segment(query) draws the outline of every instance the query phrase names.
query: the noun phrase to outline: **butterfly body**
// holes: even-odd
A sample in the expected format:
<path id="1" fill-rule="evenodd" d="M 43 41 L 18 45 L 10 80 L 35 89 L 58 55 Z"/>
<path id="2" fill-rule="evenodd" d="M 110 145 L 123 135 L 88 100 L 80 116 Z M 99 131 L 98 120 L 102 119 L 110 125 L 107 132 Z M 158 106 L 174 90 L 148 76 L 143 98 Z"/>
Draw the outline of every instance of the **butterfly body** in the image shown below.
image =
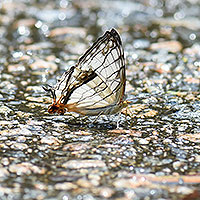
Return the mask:
<path id="1" fill-rule="evenodd" d="M 76 65 L 71 67 L 63 74 L 61 78 L 55 86 L 56 87 L 44 88 L 44 89 L 51 92 L 53 97 L 53 102 L 50 106 L 48 110 L 49 113 L 56 113 L 63 114 L 67 111 L 68 112 L 74 112 L 78 113 L 82 115 L 107 115 L 114 114 L 120 111 L 127 104 L 123 100 L 124 93 L 125 89 L 125 67 L 124 54 L 120 37 L 116 30 L 112 29 L 111 31 L 108 31 L 102 36 L 87 50 L 83 56 L 81 56 Z"/>

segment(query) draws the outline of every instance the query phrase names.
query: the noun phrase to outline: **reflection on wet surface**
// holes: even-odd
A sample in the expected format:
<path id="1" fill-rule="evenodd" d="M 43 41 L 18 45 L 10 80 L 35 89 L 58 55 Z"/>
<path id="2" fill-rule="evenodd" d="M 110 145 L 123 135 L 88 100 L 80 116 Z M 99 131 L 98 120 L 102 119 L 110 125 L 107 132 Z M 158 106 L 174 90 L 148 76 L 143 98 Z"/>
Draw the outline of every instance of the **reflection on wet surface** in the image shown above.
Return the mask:
<path id="1" fill-rule="evenodd" d="M 200 138 L 200 76 L 199 13 L 200 5 L 198 1 L 94 1 L 69 1 L 65 0 L 47 1 L 14 1 L 2 0 L 0 4 L 0 138 L 0 150 L 1 160 L 0 165 L 1 199 L 131 199 L 196 199 L 200 198 L 199 186 L 200 182 L 200 150 L 199 146 Z M 120 120 L 120 129 L 116 131 L 116 122 L 119 116 L 102 116 L 94 123 L 94 117 L 81 117 L 74 113 L 68 113 L 64 116 L 50 115 L 47 111 L 48 106 L 51 102 L 51 98 L 41 87 L 46 84 L 54 85 L 63 72 L 76 63 L 79 57 L 96 38 L 112 27 L 116 28 L 122 37 L 126 58 L 126 71 L 127 75 L 126 92 L 126 99 L 131 101 L 127 109 L 123 110 Z"/>

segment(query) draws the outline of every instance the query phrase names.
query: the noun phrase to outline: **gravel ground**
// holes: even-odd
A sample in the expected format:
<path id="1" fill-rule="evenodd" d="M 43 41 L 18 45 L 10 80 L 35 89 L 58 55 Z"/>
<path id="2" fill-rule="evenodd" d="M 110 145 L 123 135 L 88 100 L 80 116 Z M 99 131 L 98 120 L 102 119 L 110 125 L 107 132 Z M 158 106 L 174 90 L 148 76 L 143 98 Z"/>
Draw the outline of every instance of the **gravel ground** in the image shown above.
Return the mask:
<path id="1" fill-rule="evenodd" d="M 148 0 L 136 1 L 112 1 L 106 0 L 98 1 L 88 0 L 84 1 L 76 0 L 72 1 L 64 0 L 0 0 L 0 135 L 0 199 L 11 200 L 32 199 L 43 200 L 100 200 L 104 199 L 117 200 L 170 200 L 180 200 L 200 199 L 200 70 L 200 4 L 199 0 L 167 1 Z M 53 99 L 41 88 L 45 84 L 53 85 L 66 69 L 75 64 L 80 56 L 97 38 L 114 26 L 118 30 L 122 38 L 126 59 L 126 98 L 130 103 L 127 108 L 123 110 L 120 119 L 120 129 L 116 129 L 117 115 L 99 117 L 95 123 L 93 117 L 82 117 L 74 113 L 67 113 L 63 116 L 50 114 L 46 111 Z"/>

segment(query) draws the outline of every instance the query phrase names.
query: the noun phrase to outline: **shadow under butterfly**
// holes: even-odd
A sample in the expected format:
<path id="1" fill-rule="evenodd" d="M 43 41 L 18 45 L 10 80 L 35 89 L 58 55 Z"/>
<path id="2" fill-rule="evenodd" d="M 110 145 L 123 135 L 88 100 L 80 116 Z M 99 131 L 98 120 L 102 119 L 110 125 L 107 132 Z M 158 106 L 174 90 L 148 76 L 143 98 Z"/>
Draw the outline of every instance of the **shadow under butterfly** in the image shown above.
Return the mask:
<path id="1" fill-rule="evenodd" d="M 46 91 L 50 92 L 53 98 L 53 103 L 49 106 L 48 111 L 50 113 L 56 113 L 63 114 L 66 112 L 75 112 L 84 115 L 92 116 L 109 115 L 115 114 L 121 111 L 121 109 L 127 106 L 127 101 L 124 101 L 124 96 L 126 80 L 125 71 L 125 62 L 121 39 L 119 33 L 114 28 L 109 31 L 106 31 L 103 36 L 99 37 L 95 43 L 80 57 L 76 65 L 71 67 L 63 74 L 61 78 L 54 87 L 49 86 L 43 87 Z M 118 128 L 118 121 L 117 126 Z"/>

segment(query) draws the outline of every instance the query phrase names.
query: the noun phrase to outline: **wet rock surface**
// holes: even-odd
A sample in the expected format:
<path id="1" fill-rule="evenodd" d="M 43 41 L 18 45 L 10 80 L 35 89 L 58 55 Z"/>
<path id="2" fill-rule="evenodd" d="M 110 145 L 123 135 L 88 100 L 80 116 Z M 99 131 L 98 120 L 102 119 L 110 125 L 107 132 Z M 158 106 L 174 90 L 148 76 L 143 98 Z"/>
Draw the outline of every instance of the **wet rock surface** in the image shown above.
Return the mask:
<path id="1" fill-rule="evenodd" d="M 28 199 L 76 199 L 80 200 L 109 199 L 118 200 L 137 199 L 200 199 L 200 54 L 199 21 L 200 3 L 194 0 L 174 1 L 94 1 L 90 0 L 82 1 L 77 0 L 73 1 L 63 0 L 49 1 L 45 0 L 41 1 L 33 0 L 28 1 L 18 0 L 9 1 L 1 0 L 0 5 L 0 132 L 0 199 L 11 199 L 15 200 Z M 50 96 L 43 90 L 42 86 L 47 84 L 54 85 L 63 72 L 70 66 L 75 64 L 78 58 L 98 36 L 111 27 L 116 27 L 122 37 L 126 58 L 126 71 L 127 75 L 126 94 L 126 99 L 131 102 L 123 111 L 120 120 L 120 129 L 116 130 L 116 122 L 119 116 L 101 116 L 95 123 L 93 117 L 82 117 L 73 113 L 67 113 L 63 116 L 48 114 L 47 109 L 52 100 Z"/>

